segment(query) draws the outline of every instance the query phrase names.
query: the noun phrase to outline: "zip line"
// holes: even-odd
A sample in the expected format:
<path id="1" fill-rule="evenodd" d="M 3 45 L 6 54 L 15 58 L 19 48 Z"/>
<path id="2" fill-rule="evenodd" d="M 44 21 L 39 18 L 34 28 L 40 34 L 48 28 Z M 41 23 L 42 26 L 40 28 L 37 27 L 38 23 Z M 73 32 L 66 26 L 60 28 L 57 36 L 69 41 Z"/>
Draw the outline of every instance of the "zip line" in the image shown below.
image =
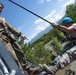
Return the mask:
<path id="1" fill-rule="evenodd" d="M 36 16 L 49 23 L 49 24 L 53 24 L 51 22 L 45 19 L 31 11 L 24 7 L 11 0 L 9 0 L 9 1 L 23 9 Z"/>

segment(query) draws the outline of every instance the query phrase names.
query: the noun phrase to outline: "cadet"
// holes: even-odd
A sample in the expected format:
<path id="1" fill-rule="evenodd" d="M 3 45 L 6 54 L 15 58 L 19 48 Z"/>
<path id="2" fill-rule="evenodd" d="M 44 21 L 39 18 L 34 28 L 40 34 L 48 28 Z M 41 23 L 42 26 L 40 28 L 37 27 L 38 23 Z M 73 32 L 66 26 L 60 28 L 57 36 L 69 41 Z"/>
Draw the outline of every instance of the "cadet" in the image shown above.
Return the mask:
<path id="1" fill-rule="evenodd" d="M 71 39 L 72 38 L 73 38 L 74 44 L 73 46 L 75 46 L 65 52 L 64 54 L 60 55 L 57 56 L 54 61 L 54 65 L 47 66 L 46 64 L 41 64 L 39 65 L 41 69 L 46 71 L 47 73 L 51 75 L 55 75 L 59 69 L 61 69 L 65 67 L 69 64 L 75 60 L 76 60 L 76 45 L 75 47 L 76 43 L 76 23 L 73 23 L 73 22 L 72 18 L 68 17 L 64 17 L 66 18 L 63 18 L 62 23 L 64 25 L 58 25 L 52 24 L 53 27 L 58 29 L 62 31 L 67 33 Z"/>
<path id="2" fill-rule="evenodd" d="M 23 70 L 27 70 L 29 74 L 30 75 L 38 70 L 40 68 L 31 68 L 31 67 L 30 63 L 26 60 L 22 50 L 21 49 L 21 48 L 18 42 L 15 38 L 16 35 L 18 37 L 22 37 L 24 40 L 27 39 L 23 34 L 11 26 L 10 25 L 5 19 L 6 18 L 0 17 L 0 41 L 1 39 L 8 50 L 12 55 L 12 56 L 15 60 L 22 71 L 23 73 Z M 3 4 L 0 3 L 0 13 L 1 13 L 3 8 L 4 8 Z M 13 35 L 13 36 L 12 37 L 12 35 Z M 14 36 L 14 35 L 15 35 L 15 36 Z"/>

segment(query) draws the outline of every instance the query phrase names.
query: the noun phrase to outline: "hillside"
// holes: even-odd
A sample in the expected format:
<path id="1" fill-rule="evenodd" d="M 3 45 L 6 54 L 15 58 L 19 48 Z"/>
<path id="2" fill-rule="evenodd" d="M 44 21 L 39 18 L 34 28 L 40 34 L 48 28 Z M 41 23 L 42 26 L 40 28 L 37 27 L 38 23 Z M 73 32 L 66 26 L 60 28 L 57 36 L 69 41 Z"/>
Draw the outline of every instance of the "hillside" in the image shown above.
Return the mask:
<path id="1" fill-rule="evenodd" d="M 50 26 L 48 27 L 44 30 L 40 32 L 32 39 L 31 40 L 29 43 L 31 44 L 37 40 L 44 35 L 50 31 L 52 27 Z"/>
<path id="2" fill-rule="evenodd" d="M 41 63 L 45 63 L 49 64 L 51 62 L 49 61 L 53 61 L 52 60 L 55 55 L 52 53 L 50 53 L 49 49 L 45 48 L 45 47 L 51 40 L 52 44 L 48 45 L 51 47 L 52 45 L 53 47 L 52 50 L 56 50 L 57 54 L 58 53 L 63 50 L 62 49 L 62 48 L 59 42 L 59 40 L 65 37 L 62 33 L 61 31 L 60 33 L 60 31 L 56 29 L 52 29 L 52 30 L 45 34 L 40 38 L 38 40 L 31 44 L 29 42 L 28 47 L 24 48 L 24 52 L 26 56 L 27 59 L 32 62 L 37 64 Z M 57 46 L 54 47 L 55 44 Z M 46 59 L 47 57 L 47 61 Z M 50 35 L 51 35 L 51 36 L 50 37 Z M 46 57 L 46 58 L 45 59 L 45 57 Z M 50 58 L 51 58 L 51 59 L 50 60 Z"/>

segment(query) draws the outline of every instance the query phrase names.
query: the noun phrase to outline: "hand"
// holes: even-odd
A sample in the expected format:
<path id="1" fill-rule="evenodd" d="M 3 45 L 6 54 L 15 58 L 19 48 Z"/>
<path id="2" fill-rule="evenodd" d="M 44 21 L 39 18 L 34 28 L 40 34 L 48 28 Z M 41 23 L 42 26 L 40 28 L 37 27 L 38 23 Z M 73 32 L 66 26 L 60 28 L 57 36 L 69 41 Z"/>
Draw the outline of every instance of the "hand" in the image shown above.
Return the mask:
<path id="1" fill-rule="evenodd" d="M 22 33 L 21 36 L 23 39 L 23 40 L 27 39 L 28 40 Z"/>
<path id="2" fill-rule="evenodd" d="M 55 28 L 58 26 L 54 23 L 50 24 Z"/>

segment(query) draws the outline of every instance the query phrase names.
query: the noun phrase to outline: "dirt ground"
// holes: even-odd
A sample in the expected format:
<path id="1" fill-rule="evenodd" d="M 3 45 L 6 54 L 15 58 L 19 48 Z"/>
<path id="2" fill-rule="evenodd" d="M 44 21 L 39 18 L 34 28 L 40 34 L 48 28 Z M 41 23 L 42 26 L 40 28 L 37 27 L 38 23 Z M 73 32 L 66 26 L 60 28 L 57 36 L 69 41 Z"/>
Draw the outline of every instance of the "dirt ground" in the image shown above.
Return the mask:
<path id="1" fill-rule="evenodd" d="M 65 75 L 67 69 L 68 70 L 69 70 L 71 65 L 69 63 L 69 65 L 65 67 L 65 68 L 58 71 L 55 75 Z"/>

